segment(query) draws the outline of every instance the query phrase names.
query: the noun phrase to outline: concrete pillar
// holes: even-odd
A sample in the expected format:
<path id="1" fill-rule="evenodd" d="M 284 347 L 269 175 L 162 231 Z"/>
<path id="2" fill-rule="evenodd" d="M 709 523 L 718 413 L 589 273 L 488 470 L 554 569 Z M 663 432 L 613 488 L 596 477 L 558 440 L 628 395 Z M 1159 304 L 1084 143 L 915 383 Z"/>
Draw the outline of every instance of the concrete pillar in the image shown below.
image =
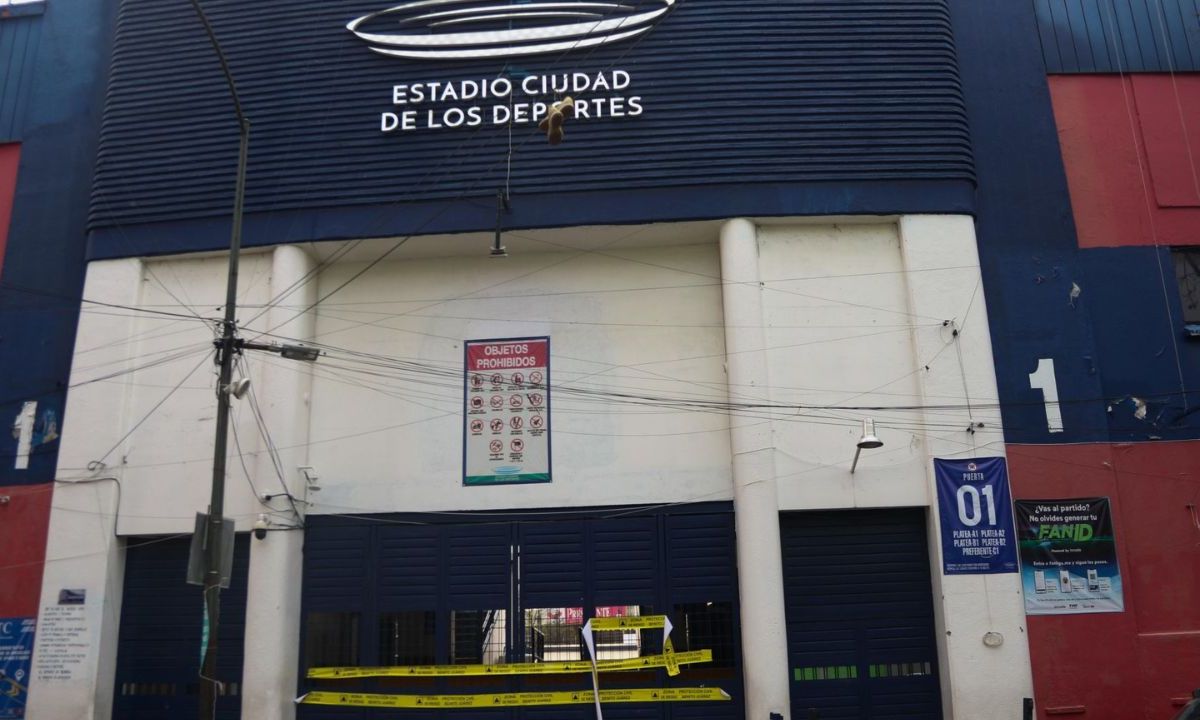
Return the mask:
<path id="1" fill-rule="evenodd" d="M 111 467 L 90 473 L 88 463 L 100 458 L 124 436 L 132 419 L 124 384 L 99 382 L 75 388 L 68 395 L 52 506 L 50 515 L 38 621 L 26 712 L 28 718 L 53 718 L 63 720 L 103 720 L 111 717 L 124 569 L 123 543 L 116 538 L 121 448 L 114 451 L 107 461 Z M 136 364 L 137 344 L 115 342 L 134 334 L 138 319 L 120 314 L 82 314 L 75 344 L 80 348 L 99 348 L 75 363 L 71 384 Z M 141 261 L 134 259 L 89 264 L 83 296 L 127 305 L 139 305 L 143 269 Z M 59 592 L 65 589 L 85 591 L 83 605 L 58 605 Z M 67 636 L 72 647 L 64 651 L 63 641 Z"/>
<path id="2" fill-rule="evenodd" d="M 284 496 L 270 500 L 264 509 L 277 531 L 268 532 L 266 539 L 251 539 L 242 699 L 242 716 L 264 720 L 289 720 L 295 716 L 299 643 L 303 532 L 284 528 L 301 522 Z M 250 362 L 254 392 L 279 453 L 288 490 L 297 498 L 305 498 L 303 474 L 297 469 L 307 464 L 309 429 L 309 402 L 312 384 L 309 368 L 305 363 L 266 356 L 257 362 L 251 355 Z M 298 312 L 297 305 L 305 307 L 316 300 L 318 282 L 314 277 L 275 307 L 243 334 L 253 338 L 255 328 L 301 340 L 313 337 L 315 322 L 312 312 L 293 319 Z M 314 266 L 311 256 L 296 246 L 279 246 L 272 253 L 271 297 L 300 282 Z M 253 468 L 258 489 L 264 493 L 281 493 L 284 489 L 268 453 L 259 451 Z M 303 514 L 305 505 L 296 504 Z"/>
<path id="3" fill-rule="evenodd" d="M 978 268 L 979 262 L 973 220 L 965 216 L 903 216 L 899 223 L 902 257 L 909 281 L 909 312 L 925 317 L 953 320 L 953 326 L 924 328 L 914 332 L 917 359 L 921 364 L 940 353 L 943 359 L 919 374 L 920 390 L 926 405 L 944 404 L 947 397 L 969 397 L 992 408 L 950 413 L 943 411 L 925 421 L 949 425 L 960 424 L 963 430 L 928 433 L 929 460 L 926 467 L 929 498 L 929 542 L 941 680 L 945 717 L 978 720 L 1002 720 L 1019 716 L 1024 697 L 1032 697 L 1032 675 L 1022 593 L 1019 574 L 943 576 L 939 516 L 932 458 L 1003 457 L 1005 453 L 1000 416 L 994 405 L 998 392 L 984 292 Z M 983 636 L 991 631 L 1004 639 L 999 647 L 984 646 Z M 965 430 L 971 421 L 985 423 L 972 434 Z M 939 270 L 948 267 L 973 269 Z"/>
<path id="4" fill-rule="evenodd" d="M 778 501 L 775 474 L 773 433 L 771 424 L 735 416 L 730 419 L 745 690 L 747 720 L 771 720 L 772 713 L 787 719 L 790 715 L 790 695 Z M 768 384 L 756 225 L 745 219 L 734 219 L 723 224 L 720 239 L 727 373 L 731 397 L 767 393 Z"/>

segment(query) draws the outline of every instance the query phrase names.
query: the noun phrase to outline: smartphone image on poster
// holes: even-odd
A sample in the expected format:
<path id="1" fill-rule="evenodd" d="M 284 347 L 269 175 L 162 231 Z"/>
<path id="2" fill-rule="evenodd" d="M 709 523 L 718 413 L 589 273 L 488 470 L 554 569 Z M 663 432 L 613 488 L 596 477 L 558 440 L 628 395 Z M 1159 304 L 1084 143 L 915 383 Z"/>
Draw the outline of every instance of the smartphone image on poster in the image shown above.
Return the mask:
<path id="1" fill-rule="evenodd" d="M 1034 570 L 1035 590 L 1037 592 L 1046 592 L 1047 588 L 1046 582 L 1045 571 L 1043 570 Z"/>
<path id="2" fill-rule="evenodd" d="M 1100 588 L 1098 573 L 1097 569 L 1087 569 L 1087 586 L 1089 591 L 1098 591 Z"/>
<path id="3" fill-rule="evenodd" d="M 1072 592 L 1070 575 L 1069 571 L 1064 569 L 1060 571 L 1060 591 L 1064 593 Z"/>

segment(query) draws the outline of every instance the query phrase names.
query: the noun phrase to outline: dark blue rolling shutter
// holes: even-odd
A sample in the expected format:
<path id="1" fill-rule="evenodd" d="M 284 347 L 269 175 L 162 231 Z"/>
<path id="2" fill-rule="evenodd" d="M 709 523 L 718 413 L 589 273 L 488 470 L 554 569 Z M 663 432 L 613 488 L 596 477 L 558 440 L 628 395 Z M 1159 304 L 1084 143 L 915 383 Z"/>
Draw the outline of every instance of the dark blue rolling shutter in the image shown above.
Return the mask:
<path id="1" fill-rule="evenodd" d="M 203 609 L 202 588 L 186 583 L 190 537 L 155 542 L 132 538 L 127 549 L 113 710 L 113 720 L 194 717 L 198 711 L 198 680 Z M 217 718 L 232 720 L 240 717 L 249 549 L 248 535 L 236 536 L 233 571 L 230 588 L 221 592 L 221 620 L 218 650 L 218 679 L 227 684 L 227 694 L 218 699 Z"/>
<path id="2" fill-rule="evenodd" d="M 591 521 L 589 548 L 592 556 L 592 582 L 595 606 L 638 605 L 652 607 L 657 611 L 662 611 L 658 599 L 661 580 L 659 528 L 657 517 L 639 517 Z"/>
<path id="3" fill-rule="evenodd" d="M 794 513 L 783 515 L 782 537 L 793 717 L 806 717 L 809 708 L 815 708 L 823 720 L 842 718 L 885 720 L 939 720 L 942 716 L 924 511 L 919 509 Z"/>
<path id="4" fill-rule="evenodd" d="M 519 523 L 521 608 L 540 608 L 584 607 L 588 605 L 585 596 L 585 523 L 577 521 L 571 522 Z"/>

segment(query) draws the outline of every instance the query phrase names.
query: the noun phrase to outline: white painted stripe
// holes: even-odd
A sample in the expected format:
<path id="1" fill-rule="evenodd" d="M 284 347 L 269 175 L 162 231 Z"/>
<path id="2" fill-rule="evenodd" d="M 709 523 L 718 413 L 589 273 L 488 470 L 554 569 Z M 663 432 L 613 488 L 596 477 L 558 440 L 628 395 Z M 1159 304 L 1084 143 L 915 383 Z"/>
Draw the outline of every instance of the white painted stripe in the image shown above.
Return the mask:
<path id="1" fill-rule="evenodd" d="M 18 439 L 14 468 L 18 470 L 28 469 L 32 445 L 33 431 L 38 403 L 34 401 L 28 401 L 23 404 L 22 409 L 14 422 L 14 426 Z"/>

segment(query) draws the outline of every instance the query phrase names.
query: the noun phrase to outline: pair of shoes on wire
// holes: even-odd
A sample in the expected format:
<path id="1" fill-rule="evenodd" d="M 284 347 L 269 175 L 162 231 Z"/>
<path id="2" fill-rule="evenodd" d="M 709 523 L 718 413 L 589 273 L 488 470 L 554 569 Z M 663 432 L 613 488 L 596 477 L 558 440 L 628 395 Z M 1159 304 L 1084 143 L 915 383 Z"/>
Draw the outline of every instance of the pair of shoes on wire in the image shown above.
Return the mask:
<path id="1" fill-rule="evenodd" d="M 539 131 L 546 133 L 549 145 L 557 145 L 561 143 L 564 137 L 563 125 L 566 119 L 574 116 L 574 99 L 568 96 L 562 100 L 552 104 L 548 110 L 546 116 L 539 124 Z"/>

